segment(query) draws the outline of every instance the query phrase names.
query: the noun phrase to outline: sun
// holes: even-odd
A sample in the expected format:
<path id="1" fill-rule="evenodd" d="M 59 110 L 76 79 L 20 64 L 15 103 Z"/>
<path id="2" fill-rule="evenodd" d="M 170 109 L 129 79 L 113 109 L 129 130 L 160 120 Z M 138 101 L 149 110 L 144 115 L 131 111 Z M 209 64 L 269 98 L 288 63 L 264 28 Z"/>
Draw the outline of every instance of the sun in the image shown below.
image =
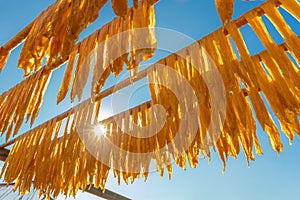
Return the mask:
<path id="1" fill-rule="evenodd" d="M 106 127 L 100 124 L 96 124 L 94 127 L 94 133 L 99 137 L 106 137 Z"/>

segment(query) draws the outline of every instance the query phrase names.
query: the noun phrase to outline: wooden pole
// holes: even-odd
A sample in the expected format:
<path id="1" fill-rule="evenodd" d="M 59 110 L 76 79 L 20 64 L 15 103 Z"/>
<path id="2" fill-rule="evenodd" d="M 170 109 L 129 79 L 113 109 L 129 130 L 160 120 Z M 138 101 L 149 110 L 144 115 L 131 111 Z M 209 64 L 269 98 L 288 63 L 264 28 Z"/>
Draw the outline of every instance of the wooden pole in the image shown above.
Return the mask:
<path id="1" fill-rule="evenodd" d="M 96 196 L 109 200 L 130 200 L 130 199 L 114 192 L 107 189 L 106 188 L 104 192 L 100 189 L 95 188 L 93 184 L 92 187 L 88 186 L 86 188 L 86 192 L 87 192 Z"/>

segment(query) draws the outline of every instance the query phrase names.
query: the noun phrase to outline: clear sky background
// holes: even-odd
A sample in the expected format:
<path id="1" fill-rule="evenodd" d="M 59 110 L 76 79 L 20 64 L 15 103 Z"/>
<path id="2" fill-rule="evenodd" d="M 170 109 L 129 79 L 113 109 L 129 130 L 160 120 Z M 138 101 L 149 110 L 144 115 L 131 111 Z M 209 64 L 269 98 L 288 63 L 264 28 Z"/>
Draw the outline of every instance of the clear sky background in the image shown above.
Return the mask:
<path id="1" fill-rule="evenodd" d="M 107 188 L 111 190 L 134 199 L 172 199 L 176 200 L 185 199 L 210 199 L 237 200 L 241 199 L 248 200 L 262 200 L 271 199 L 276 200 L 287 199 L 294 200 L 299 199 L 300 175 L 300 139 L 296 137 L 291 147 L 285 135 L 281 137 L 285 148 L 280 157 L 271 148 L 266 134 L 258 124 L 258 135 L 265 155 L 256 157 L 256 161 L 251 163 L 250 169 L 242 152 L 237 159 L 229 158 L 226 173 L 222 174 L 223 166 L 217 154 L 212 153 L 212 160 L 210 164 L 205 160 L 200 160 L 197 168 L 184 170 L 174 165 L 172 179 L 168 180 L 167 176 L 160 178 L 159 174 L 155 172 L 150 173 L 146 184 L 142 179 L 128 185 L 123 184 L 119 186 L 111 173 L 107 183 Z M 214 4 L 214 0 L 161 0 L 155 7 L 156 12 L 157 26 L 174 30 L 182 33 L 196 40 L 206 35 L 221 26 Z M 4 44 L 13 36 L 33 20 L 43 10 L 54 1 L 47 0 L 38 1 L 0 0 L 0 46 Z M 54 72 L 39 116 L 35 124 L 39 124 L 56 115 L 61 113 L 71 106 L 68 98 L 58 106 L 55 105 L 57 93 L 62 80 L 65 67 L 63 66 Z M 23 70 L 16 68 L 21 46 L 13 51 L 6 66 L 0 75 L 0 93 L 4 92 L 22 80 Z M 81 34 L 81 39 L 93 32 L 112 19 L 114 15 L 110 3 L 100 11 L 100 15 L 97 21 Z M 234 18 L 262 3 L 263 1 L 245 2 L 241 0 L 236 0 Z M 245 38 L 253 42 L 247 43 L 252 54 L 257 53 L 263 49 L 254 34 L 244 27 Z M 300 36 L 300 24 L 289 16 L 285 15 L 288 21 L 292 25 L 295 32 Z M 152 62 L 169 53 L 165 52 L 157 52 L 154 58 L 147 63 Z M 79 194 L 77 199 L 92 199 L 92 195 Z M 282 38 L 275 33 L 274 37 L 277 42 L 282 42 Z M 106 87 L 114 83 L 117 79 L 110 78 Z M 103 109 L 109 116 L 110 110 L 104 105 Z M 28 130 L 29 126 L 23 125 L 21 132 Z M 141 101 L 145 100 L 136 93 L 135 97 Z M 132 103 L 138 103 L 135 99 Z M 273 27 L 269 26 L 271 32 Z M 187 45 L 182 42 L 182 46 Z"/>

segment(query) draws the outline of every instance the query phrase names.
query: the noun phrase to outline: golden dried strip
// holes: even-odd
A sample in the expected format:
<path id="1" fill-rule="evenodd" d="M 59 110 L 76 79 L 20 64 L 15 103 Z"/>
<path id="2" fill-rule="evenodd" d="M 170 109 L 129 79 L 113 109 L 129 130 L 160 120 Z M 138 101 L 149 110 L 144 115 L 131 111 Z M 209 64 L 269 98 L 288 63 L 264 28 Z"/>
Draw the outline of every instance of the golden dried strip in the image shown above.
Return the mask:
<path id="1" fill-rule="evenodd" d="M 10 52 L 8 51 L 2 50 L 0 47 L 0 72 L 2 71 L 7 61 L 10 54 Z"/>
<path id="2" fill-rule="evenodd" d="M 295 17 L 296 17 L 299 22 L 300 20 L 300 15 L 299 11 L 300 7 L 300 3 L 295 0 L 280 0 L 281 6 L 285 9 Z"/>
<path id="3" fill-rule="evenodd" d="M 106 67 L 109 67 L 104 65 L 104 56 L 105 54 L 104 53 L 106 37 L 108 30 L 109 25 L 105 25 L 98 31 L 97 46 L 96 46 L 94 67 L 93 71 L 92 80 L 92 84 L 91 97 L 93 98 L 99 93 L 105 82 L 108 77 L 109 73 L 110 73 L 109 70 L 106 70 Z"/>
<path id="4" fill-rule="evenodd" d="M 78 94 L 80 89 L 79 88 L 81 83 L 80 82 L 80 77 L 85 75 L 78 73 L 81 69 L 83 66 L 84 61 L 85 63 L 85 56 L 87 56 L 87 45 L 88 39 L 87 39 L 83 41 L 79 48 L 79 54 L 84 54 L 81 56 L 79 55 L 77 62 L 73 80 L 71 92 L 70 94 L 71 102 L 73 102 L 75 98 Z"/>
<path id="5" fill-rule="evenodd" d="M 24 76 L 25 76 L 29 75 L 32 71 L 37 70 L 40 66 L 41 68 L 42 61 L 42 57 L 44 56 L 47 49 L 44 47 L 48 46 L 49 42 L 49 38 L 47 36 L 47 30 L 42 35 L 42 29 L 47 29 L 46 21 L 50 19 L 50 13 L 54 13 L 55 8 L 57 4 L 57 2 L 50 6 L 40 14 L 34 22 L 34 23 L 29 33 L 22 49 L 20 55 L 18 63 L 18 68 L 22 68 L 24 71 Z M 35 36 L 34 40 L 33 36 Z"/>
<path id="6" fill-rule="evenodd" d="M 283 37 L 285 41 L 286 45 L 291 52 L 293 53 L 296 58 L 300 58 L 300 52 L 299 45 L 300 47 L 300 42 L 299 38 L 295 35 L 291 29 L 285 21 L 278 10 L 278 9 L 274 4 L 268 3 L 270 4 L 265 4 L 260 7 L 265 11 L 267 17 L 271 20 L 273 24 L 279 32 Z M 298 64 L 300 60 L 298 59 Z"/>
<path id="7" fill-rule="evenodd" d="M 280 121 L 283 123 L 286 123 L 285 127 L 296 133 L 299 133 L 298 129 L 299 123 L 299 121 L 294 119 L 295 115 L 296 117 L 300 115 L 300 107 L 299 92 L 296 94 L 292 93 L 294 92 L 290 88 L 286 83 L 290 83 L 288 79 L 283 79 L 280 77 L 276 79 L 272 82 L 272 83 L 280 98 L 280 103 L 281 101 L 280 108 L 281 118 L 283 117 L 284 122 Z M 266 52 L 261 58 L 267 67 L 272 69 L 276 64 Z"/>
<path id="8" fill-rule="evenodd" d="M 76 69 L 74 75 L 74 80 L 72 85 L 71 100 L 72 102 L 76 96 L 80 99 L 86 83 L 92 61 L 95 57 L 92 79 L 92 88 L 91 92 L 93 96 L 97 95 L 103 86 L 111 71 L 116 76 L 122 71 L 124 62 L 128 65 L 128 69 L 132 69 L 133 67 L 137 67 L 139 63 L 153 56 L 154 51 L 156 47 L 156 42 L 155 33 L 153 29 L 155 25 L 154 9 L 152 4 L 147 3 L 147 0 L 139 1 L 138 9 L 131 8 L 124 18 L 119 17 L 115 19 L 84 40 L 80 46 L 79 56 Z M 63 100 L 67 91 L 67 87 L 63 86 L 61 87 L 66 89 L 60 94 L 58 100 Z M 66 75 L 67 80 L 63 80 L 63 84 L 68 83 L 70 77 Z M 137 39 L 132 42 L 130 47 L 129 42 L 133 37 Z M 141 31 L 136 31 L 135 28 L 145 28 Z M 64 73 L 70 75 L 70 71 Z M 140 50 L 136 50 L 139 48 L 143 48 Z M 130 58 L 128 62 L 128 54 Z"/>
<path id="9" fill-rule="evenodd" d="M 241 58 L 240 66 L 237 68 L 240 68 L 239 73 L 239 75 L 246 87 L 256 87 L 257 89 L 258 85 L 257 80 L 255 72 L 255 67 L 252 60 L 251 59 L 250 54 L 240 31 L 235 23 L 229 23 L 231 24 L 227 24 L 226 29 L 229 33 L 236 45 Z"/>
<path id="10" fill-rule="evenodd" d="M 44 85 L 45 80 L 49 80 L 51 75 L 51 71 L 59 66 L 64 61 L 58 60 L 50 65 L 46 66 L 31 76 L 15 86 L 8 91 L 3 93 L 0 98 L 3 103 L 0 107 L 1 112 L 0 117 L 2 123 L 0 123 L 0 132 L 4 133 L 7 129 L 7 137 L 12 131 L 15 124 L 14 133 L 16 134 L 23 122 L 23 120 L 26 116 L 26 124 L 31 117 L 32 122 L 36 116 L 39 107 L 36 103 L 40 102 L 42 94 L 47 88 L 48 81 L 46 81 Z M 13 121 L 9 124 L 7 123 Z M 34 114 L 34 117 L 31 116 Z M 10 106 L 15 105 L 17 106 Z"/>
<path id="11" fill-rule="evenodd" d="M 280 100 L 284 97 L 282 97 L 282 94 L 278 93 L 276 90 L 274 83 L 269 79 L 268 78 L 265 72 L 262 68 L 260 61 L 256 58 L 257 72 L 257 78 L 258 78 L 261 91 L 263 92 L 271 107 L 273 111 L 278 118 L 282 127 L 283 131 L 289 138 L 292 142 L 293 136 L 293 132 L 288 128 L 287 124 L 290 124 L 285 121 L 289 120 L 286 115 L 288 113 L 285 113 L 286 109 L 286 108 L 283 101 Z"/>
<path id="12" fill-rule="evenodd" d="M 128 6 L 128 0 L 111 0 L 113 9 L 116 15 L 121 16 L 125 16 L 127 14 Z"/>
<path id="13" fill-rule="evenodd" d="M 59 54 L 63 59 L 67 58 L 73 49 L 81 31 L 84 29 L 98 17 L 99 10 L 103 7 L 107 0 L 88 1 L 73 0 L 75 1 L 63 0 L 62 1 L 58 1 L 53 4 L 47 9 L 41 13 L 34 23 L 28 35 L 20 56 L 18 67 L 24 69 L 25 73 L 25 76 L 30 74 L 32 72 L 38 70 L 41 66 L 43 58 L 48 57 L 47 62 L 49 64 L 56 60 Z"/>
<path id="14" fill-rule="evenodd" d="M 81 99 L 83 90 L 88 78 L 93 59 L 94 59 L 94 49 L 96 44 L 95 40 L 96 42 L 98 34 L 97 32 L 90 36 L 85 40 L 84 40 L 80 46 L 79 51 L 79 55 L 75 72 L 74 77 L 71 94 L 71 101 L 73 102 L 75 97 L 77 96 L 79 100 Z"/>
<path id="15" fill-rule="evenodd" d="M 227 95 L 227 102 L 229 98 L 231 99 L 230 103 L 232 103 L 233 109 L 237 119 L 239 119 L 238 127 L 238 131 L 239 137 L 241 143 L 247 158 L 254 159 L 252 151 L 253 137 L 253 131 L 255 134 L 255 123 L 251 111 L 249 104 L 245 98 L 237 81 L 235 77 L 232 77 L 235 84 L 231 83 L 230 85 L 237 85 L 231 91 L 231 95 Z M 221 49 L 220 48 L 219 42 L 217 39 L 220 39 L 220 34 L 216 36 L 217 32 L 214 32 L 212 36 L 215 36 L 216 40 L 214 42 L 210 42 L 209 38 L 206 40 L 207 42 L 203 44 L 205 46 L 208 53 L 212 58 L 216 64 L 218 68 L 221 68 L 220 64 L 223 64 L 223 62 L 219 57 L 218 53 Z M 217 144 L 217 148 L 222 148 L 219 150 L 219 154 L 225 165 L 225 159 L 228 155 L 227 143 L 221 141 L 225 139 L 224 136 L 219 139 L 219 141 Z M 229 88 L 228 83 L 224 81 L 225 88 Z M 232 121 L 229 118 L 228 121 Z M 225 116 L 229 117 L 230 115 Z M 220 75 L 224 76 L 224 74 Z"/>
<path id="16" fill-rule="evenodd" d="M 272 39 L 267 30 L 261 18 L 256 16 L 255 13 L 250 12 L 245 15 L 245 17 L 249 23 L 249 24 L 253 29 L 256 33 L 263 44 L 266 48 L 269 53 L 272 57 L 278 64 L 283 71 L 285 77 L 293 82 L 294 86 L 292 87 L 291 85 L 291 89 L 294 89 L 295 87 L 300 88 L 300 78 L 298 74 L 297 73 L 298 69 L 294 67 L 294 66 L 289 58 L 283 49 L 279 48 Z"/>
<path id="17" fill-rule="evenodd" d="M 76 56 L 77 52 L 75 49 L 71 54 L 67 64 L 66 69 L 64 73 L 63 81 L 60 87 L 59 92 L 57 98 L 57 104 L 59 104 L 65 97 L 67 93 L 71 83 L 72 75 L 74 64 L 74 63 Z"/>
<path id="18" fill-rule="evenodd" d="M 14 118 L 13 117 L 13 114 L 9 116 L 7 116 L 7 113 L 15 113 L 16 108 L 17 109 L 16 105 L 15 107 L 12 107 L 8 106 L 9 102 L 15 102 L 13 101 L 15 97 L 14 95 L 17 94 L 17 96 L 20 92 L 21 91 L 16 89 L 12 92 L 7 94 L 5 93 L 2 94 L 2 96 L 6 99 L 3 101 L 3 105 L 1 106 L 2 114 L 0 117 L 1 121 L 2 122 L 0 127 L 1 129 L 2 134 L 1 135 L 7 130 L 7 134 L 10 135 L 12 130 L 13 123 L 10 124 L 12 125 L 7 125 L 11 117 L 15 123 L 16 121 L 17 123 L 18 117 Z M 9 117 L 8 119 L 6 118 Z M 8 127 L 10 128 L 7 128 Z"/>
<path id="19" fill-rule="evenodd" d="M 165 78 L 168 77 L 167 71 L 165 67 L 165 72 L 160 74 L 155 71 L 148 74 L 150 75 L 148 78 L 151 83 L 155 83 L 160 85 L 160 88 L 157 93 L 157 98 L 154 102 L 163 105 L 167 112 L 168 112 L 165 125 L 162 130 L 158 132 L 154 129 L 152 129 L 152 132 L 157 133 L 155 137 L 155 141 L 151 141 L 149 144 L 151 149 L 155 149 L 156 151 L 166 146 L 170 142 L 172 142 L 173 138 L 176 134 L 178 130 L 178 127 L 180 122 L 178 118 L 179 116 L 177 112 L 178 110 L 178 101 L 174 94 L 169 91 L 169 90 L 162 85 L 166 85 L 168 80 Z M 181 138 L 177 140 L 182 142 L 174 146 L 168 150 L 172 154 L 174 158 L 179 158 L 178 163 L 183 167 L 185 167 L 185 162 L 180 159 L 184 150 L 182 148 L 182 144 L 186 143 L 186 138 Z M 163 171 L 163 162 L 160 154 L 156 152 L 155 159 L 157 165 L 157 169 L 162 175 Z M 155 123 L 159 123 L 161 121 L 160 116 L 156 115 L 154 119 L 151 119 L 151 125 L 153 122 L 155 127 Z M 172 60 L 167 61 L 168 66 L 172 66 Z M 156 94 L 151 94 L 151 95 L 156 97 Z M 161 61 L 164 62 L 166 61 Z"/>
<path id="20" fill-rule="evenodd" d="M 288 108 L 294 112 L 299 114 L 300 116 L 300 98 L 299 100 L 300 95 L 299 91 L 295 89 L 292 89 L 293 84 L 289 79 L 285 78 L 280 69 L 279 66 L 274 60 L 268 52 L 264 52 L 259 55 L 261 59 L 268 71 L 271 75 L 272 77 L 272 81 L 276 87 L 276 89 L 280 94 L 284 94 L 284 101 L 288 106 Z"/>
<path id="21" fill-rule="evenodd" d="M 204 61 L 202 57 L 202 51 L 198 48 L 202 45 L 197 42 L 188 47 L 185 52 L 181 52 L 178 54 L 182 56 L 177 56 L 174 68 L 183 75 L 184 75 L 186 79 L 189 79 L 188 70 L 193 74 L 190 77 L 189 83 L 192 87 L 197 97 L 200 108 L 200 122 L 201 130 L 197 134 L 198 141 L 197 141 L 199 148 L 205 148 L 204 143 L 207 137 L 206 135 L 210 121 L 211 116 L 210 105 L 210 98 L 208 90 L 205 82 L 202 75 L 203 71 Z M 180 87 L 181 83 L 181 80 L 177 80 L 174 84 L 173 88 L 178 88 L 179 92 L 185 89 Z"/>
<path id="22" fill-rule="evenodd" d="M 205 100 L 206 102 L 204 103 L 205 107 L 203 111 L 201 111 L 200 118 L 205 117 L 203 120 L 206 127 L 204 130 L 210 131 L 206 135 L 202 135 L 203 142 L 205 142 L 206 138 L 209 137 L 211 141 L 211 144 L 215 142 L 217 138 L 219 133 L 213 133 L 215 132 L 219 132 L 221 127 L 215 127 L 212 129 L 216 131 L 213 131 L 208 128 L 212 122 L 211 118 L 212 116 L 212 108 L 213 104 L 211 95 L 219 90 L 219 92 L 224 92 L 219 89 L 218 83 L 214 82 L 214 78 L 218 70 L 214 67 L 221 68 L 223 61 L 221 61 L 216 48 L 217 48 L 216 43 L 209 42 L 209 37 L 203 40 L 199 43 L 201 50 L 200 54 L 201 62 L 201 68 L 203 68 L 201 74 L 205 82 L 202 87 L 206 90 L 205 94 L 206 94 Z M 227 100 L 222 98 L 218 97 L 218 103 L 222 101 L 226 101 Z M 222 112 L 219 112 L 217 117 L 225 118 L 222 116 Z M 224 84 L 225 88 L 230 88 L 226 85 L 229 83 L 225 82 Z M 203 115 L 202 116 L 202 112 L 209 112 Z M 195 85 L 194 89 L 200 86 Z M 211 88 L 209 92 L 207 87 Z M 211 90 L 212 87 L 215 90 Z M 220 74 L 223 76 L 225 74 Z M 203 107 L 200 108 L 203 109 Z"/>
<path id="23" fill-rule="evenodd" d="M 43 74 L 41 71 L 40 75 L 40 77 L 35 81 L 39 81 L 38 82 L 36 86 L 37 87 L 31 87 L 30 92 L 31 93 L 35 94 L 31 96 L 30 101 L 31 102 L 33 102 L 27 107 L 26 114 L 27 112 L 26 123 L 27 123 L 29 119 L 32 115 L 36 108 L 36 104 L 38 101 L 41 90 L 42 89 L 44 88 L 43 84 L 45 81 L 45 76 L 49 76 L 48 72 L 47 74 L 46 72 L 45 75 L 41 75 Z M 44 70 L 40 70 L 42 71 Z"/>
<path id="24" fill-rule="evenodd" d="M 235 113 L 236 113 L 237 117 L 239 120 L 239 135 L 240 141 L 247 157 L 247 159 L 249 159 L 254 160 L 254 156 L 252 151 L 254 139 L 252 134 L 255 134 L 256 128 L 255 122 L 252 115 L 251 110 L 249 103 L 246 98 L 243 94 L 241 90 L 237 90 L 237 94 L 232 95 L 233 99 L 232 103 L 233 103 Z"/>
<path id="25" fill-rule="evenodd" d="M 269 139 L 272 146 L 274 150 L 278 152 L 278 153 L 282 151 L 283 147 L 283 146 L 280 139 L 280 134 L 277 128 L 268 111 L 264 103 L 259 94 L 258 90 L 251 89 L 249 94 L 256 116 L 264 131 L 266 131 L 268 134 Z"/>
<path id="26" fill-rule="evenodd" d="M 220 18 L 223 24 L 227 24 L 231 19 L 233 14 L 234 4 L 234 0 L 225 0 L 227 1 L 221 0 L 215 0 L 215 4 Z"/>
<path id="27" fill-rule="evenodd" d="M 32 126 L 40 110 L 44 97 L 45 94 L 49 84 L 52 73 L 53 72 L 44 72 L 46 73 L 42 75 L 42 81 L 38 83 L 39 89 L 39 95 L 37 99 L 37 101 L 31 103 L 34 103 L 34 108 L 35 108 L 32 113 L 30 124 Z"/>
<path id="28" fill-rule="evenodd" d="M 133 69 L 134 67 L 136 72 L 139 63 L 152 57 L 154 53 L 156 46 L 156 42 L 155 30 L 154 28 L 156 24 L 154 13 L 154 6 L 146 1 L 139 1 L 138 8 L 134 10 L 132 18 L 132 25 L 130 34 L 131 34 L 130 39 L 132 51 L 131 55 L 130 64 L 132 66 L 128 66 L 128 69 Z"/>
<path id="29" fill-rule="evenodd" d="M 24 103 L 25 104 L 20 103 L 15 112 L 14 118 L 16 119 L 14 123 L 15 123 L 14 132 L 13 131 L 13 136 L 15 136 L 19 130 L 22 124 L 26 114 L 26 110 L 25 110 L 26 108 L 21 107 L 24 105 L 28 105 L 29 101 L 29 100 L 26 99 Z M 6 140 L 8 140 L 9 136 L 10 138 L 10 134 L 8 130 L 6 134 L 6 135 Z M 26 94 L 28 99 L 30 99 L 29 93 Z M 26 96 L 22 96 L 25 98 L 26 98 Z"/>
<path id="30" fill-rule="evenodd" d="M 11 39 L 4 45 L 0 47 L 0 72 L 1 72 L 5 65 L 7 61 L 8 55 L 9 57 L 10 51 L 11 51 L 23 41 L 27 36 L 31 29 L 34 23 L 34 21 L 28 25 L 21 31 Z"/>
<path id="31" fill-rule="evenodd" d="M 12 135 L 10 134 L 16 135 L 26 116 L 28 122 L 29 118 L 32 124 L 36 118 L 39 112 L 44 95 L 52 73 L 45 70 L 41 70 L 36 74 L 30 77 L 13 88 L 6 92 L 1 95 L 1 97 L 3 104 L 1 104 L 0 109 L 1 113 L 0 117 L 1 121 L 0 126 L 2 134 L 6 132 L 6 140 Z"/>
<path id="32" fill-rule="evenodd" d="M 122 32 L 121 34 L 122 29 L 121 28 L 124 21 L 122 18 L 117 18 L 112 21 L 112 22 L 109 27 L 109 30 L 106 41 L 106 60 L 104 65 L 106 69 L 106 66 L 110 68 L 111 72 L 113 73 L 115 77 L 119 75 L 123 68 L 124 63 L 121 56 L 122 54 L 122 49 L 120 49 L 120 39 Z"/>
<path id="33" fill-rule="evenodd" d="M 241 68 L 237 59 L 237 55 L 234 53 L 233 48 L 230 42 L 230 37 L 229 35 L 225 36 L 224 32 L 221 30 L 219 30 L 215 32 L 216 44 L 214 45 L 218 48 L 218 52 L 223 52 L 220 55 L 223 62 L 221 66 L 219 67 L 218 68 L 222 76 L 222 78 L 225 83 L 225 88 L 227 92 L 229 92 L 236 89 L 240 87 L 235 76 L 237 74 L 242 75 L 240 74 L 246 73 L 242 70 L 245 68 Z"/>

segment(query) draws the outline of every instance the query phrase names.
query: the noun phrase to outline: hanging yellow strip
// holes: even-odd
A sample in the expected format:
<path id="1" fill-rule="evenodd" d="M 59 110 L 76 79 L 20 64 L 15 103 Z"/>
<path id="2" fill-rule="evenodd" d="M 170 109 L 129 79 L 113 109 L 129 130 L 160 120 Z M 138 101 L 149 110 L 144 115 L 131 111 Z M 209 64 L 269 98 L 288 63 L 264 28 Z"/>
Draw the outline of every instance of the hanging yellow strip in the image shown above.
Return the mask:
<path id="1" fill-rule="evenodd" d="M 10 54 L 10 53 L 9 51 L 5 51 L 0 48 L 0 72 L 2 71 L 7 61 Z"/>
<path id="2" fill-rule="evenodd" d="M 58 1 L 51 5 L 49 8 L 42 12 L 35 22 L 28 35 L 21 52 L 18 67 L 24 69 L 26 77 L 32 72 L 38 70 L 41 66 L 44 58 L 48 56 L 47 63 L 49 64 L 57 60 L 59 55 L 64 59 L 67 58 L 73 49 L 81 31 L 84 29 L 98 17 L 98 13 L 108 0 L 99 0 L 94 2 L 75 0 L 71 1 L 67 0 Z"/>
<path id="3" fill-rule="evenodd" d="M 279 11 L 276 7 L 275 5 L 270 3 L 271 4 L 266 4 L 262 5 L 262 9 L 265 11 L 266 15 L 271 21 L 276 28 L 283 37 L 288 48 L 295 56 L 295 57 L 299 57 L 300 55 L 300 50 L 299 48 L 300 44 L 300 40 L 293 32 L 290 27 L 286 23 L 284 19 L 281 15 Z"/>
<path id="4" fill-rule="evenodd" d="M 125 16 L 127 14 L 128 6 L 128 0 L 111 0 L 113 9 L 115 13 L 119 16 Z"/>
<path id="5" fill-rule="evenodd" d="M 299 14 L 300 5 L 299 1 L 293 0 L 280 0 L 281 6 L 285 9 L 291 14 L 296 17 L 299 22 L 300 20 L 300 12 Z M 273 0 L 271 1 L 275 1 L 277 0 Z"/>
<path id="6" fill-rule="evenodd" d="M 60 87 L 60 89 L 57 98 L 57 104 L 61 102 L 65 97 L 67 93 L 71 83 L 72 74 L 73 72 L 74 63 L 76 56 L 77 52 L 75 49 L 71 54 L 67 64 L 63 79 L 63 81 Z"/>
<path id="7" fill-rule="evenodd" d="M 2 103 L 0 107 L 0 117 L 1 121 L 0 126 L 0 130 L 1 134 L 6 133 L 6 141 L 11 135 L 15 136 L 24 121 L 25 117 L 27 122 L 30 118 L 30 124 L 32 125 L 36 118 L 39 112 L 44 96 L 46 90 L 51 76 L 51 72 L 45 70 L 41 70 L 36 74 L 33 75 L 23 82 L 6 92 L 2 94 L 0 98 Z"/>
<path id="8" fill-rule="evenodd" d="M 233 14 L 234 4 L 234 0 L 215 0 L 216 7 L 221 20 L 223 24 L 224 24 L 228 23 L 231 19 Z"/>
<path id="9" fill-rule="evenodd" d="M 123 17 L 117 17 L 87 38 L 80 44 L 78 52 L 78 60 L 76 64 L 76 68 L 72 85 L 71 97 L 71 101 L 74 101 L 75 97 L 81 98 L 85 86 L 89 75 L 92 62 L 94 60 L 91 95 L 93 96 L 97 95 L 103 86 L 111 71 L 116 77 L 123 69 L 124 62 L 129 70 L 133 69 L 137 70 L 140 63 L 152 57 L 156 46 L 156 38 L 154 29 L 155 25 L 155 21 L 154 8 L 153 4 L 147 3 L 147 0 L 144 0 L 139 2 L 138 7 L 129 9 L 127 14 Z M 58 103 L 64 99 L 68 89 L 67 85 L 70 81 L 71 71 L 73 64 L 68 64 L 66 69 L 65 74 L 58 97 Z M 77 49 L 75 49 L 71 54 L 70 63 L 72 63 L 76 55 Z"/>

